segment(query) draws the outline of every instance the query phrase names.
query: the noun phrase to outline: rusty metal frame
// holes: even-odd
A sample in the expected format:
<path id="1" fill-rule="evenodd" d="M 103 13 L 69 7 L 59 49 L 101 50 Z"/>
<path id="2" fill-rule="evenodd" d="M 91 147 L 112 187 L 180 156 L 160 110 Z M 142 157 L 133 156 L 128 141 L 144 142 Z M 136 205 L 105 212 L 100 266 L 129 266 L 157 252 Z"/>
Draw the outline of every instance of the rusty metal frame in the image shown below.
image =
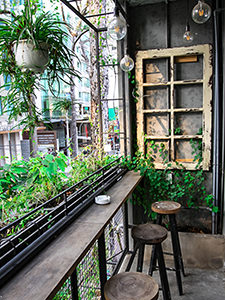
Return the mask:
<path id="1" fill-rule="evenodd" d="M 175 151 L 175 140 L 194 139 L 202 138 L 203 150 L 203 159 L 202 166 L 204 170 L 209 170 L 211 161 L 211 132 L 212 126 L 211 122 L 212 116 L 212 81 L 212 50 L 210 45 L 204 44 L 205 45 L 200 45 L 188 47 L 181 47 L 165 49 L 161 49 L 138 51 L 136 57 L 136 78 L 138 86 L 138 93 L 140 96 L 137 106 L 137 137 L 139 150 L 143 153 L 145 153 L 145 140 L 169 140 L 171 143 L 170 147 L 171 151 L 171 159 L 172 167 L 176 167 L 174 151 Z M 174 56 L 189 56 L 191 55 L 203 55 L 203 78 L 196 80 L 175 80 L 174 75 Z M 174 85 L 183 85 L 196 84 L 202 84 L 203 94 L 203 108 L 174 108 Z M 174 112 L 201 112 L 203 120 L 203 135 L 174 135 Z M 144 83 L 143 78 L 143 63 L 145 59 L 155 59 L 158 58 L 170 58 L 170 81 L 157 83 Z M 160 109 L 148 110 L 144 109 L 144 87 L 161 87 L 166 86 L 170 87 L 170 109 Z M 148 113 L 163 113 L 161 112 L 170 114 L 171 118 L 170 125 L 171 123 L 171 132 L 169 136 L 146 136 L 144 116 Z M 194 170 L 196 166 L 197 162 L 189 162 L 181 161 L 184 166 L 185 167 L 190 170 Z M 163 164 L 159 162 L 156 162 L 156 168 L 166 168 Z"/>

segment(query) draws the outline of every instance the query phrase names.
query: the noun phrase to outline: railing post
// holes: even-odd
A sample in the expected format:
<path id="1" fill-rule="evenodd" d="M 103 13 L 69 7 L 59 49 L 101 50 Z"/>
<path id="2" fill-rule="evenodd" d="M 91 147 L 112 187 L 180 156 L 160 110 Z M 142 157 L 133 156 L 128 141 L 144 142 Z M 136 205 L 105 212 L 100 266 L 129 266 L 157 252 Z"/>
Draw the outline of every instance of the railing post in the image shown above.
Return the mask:
<path id="1" fill-rule="evenodd" d="M 106 259 L 105 242 L 105 241 L 104 230 L 98 240 L 98 247 L 99 263 L 99 267 L 101 290 L 101 300 L 105 300 L 104 293 L 104 286 L 107 280 L 107 276 Z"/>
<path id="2" fill-rule="evenodd" d="M 128 224 L 128 205 L 127 200 L 124 204 L 123 209 L 123 222 L 124 230 L 124 234 L 125 250 L 126 248 L 128 252 L 129 250 L 129 239 Z"/>
<path id="3" fill-rule="evenodd" d="M 77 273 L 77 272 L 76 268 L 70 277 L 71 281 L 71 290 L 72 300 L 79 300 L 78 289 Z"/>

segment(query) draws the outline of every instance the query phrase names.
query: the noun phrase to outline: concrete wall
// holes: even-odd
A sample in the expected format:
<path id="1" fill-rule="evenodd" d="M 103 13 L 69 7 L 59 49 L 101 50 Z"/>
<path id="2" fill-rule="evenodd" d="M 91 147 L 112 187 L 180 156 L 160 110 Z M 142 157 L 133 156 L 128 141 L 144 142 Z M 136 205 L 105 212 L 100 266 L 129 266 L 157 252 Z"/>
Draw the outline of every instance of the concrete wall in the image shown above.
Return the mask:
<path id="1" fill-rule="evenodd" d="M 189 0 L 189 20 L 191 31 L 194 35 L 194 41 L 188 44 L 184 42 L 183 35 L 185 31 L 187 16 L 187 0 L 178 0 L 180 1 L 169 2 L 168 4 L 164 3 L 151 4 L 142 6 L 130 7 L 128 11 L 129 15 L 130 31 L 130 47 L 134 50 L 132 51 L 141 50 L 174 47 L 180 47 L 189 45 L 193 45 L 209 43 L 213 43 L 213 20 L 211 16 L 210 21 L 200 25 L 193 22 L 191 18 L 191 10 L 196 4 L 196 0 Z M 208 0 L 207 3 L 213 7 L 213 1 Z"/>

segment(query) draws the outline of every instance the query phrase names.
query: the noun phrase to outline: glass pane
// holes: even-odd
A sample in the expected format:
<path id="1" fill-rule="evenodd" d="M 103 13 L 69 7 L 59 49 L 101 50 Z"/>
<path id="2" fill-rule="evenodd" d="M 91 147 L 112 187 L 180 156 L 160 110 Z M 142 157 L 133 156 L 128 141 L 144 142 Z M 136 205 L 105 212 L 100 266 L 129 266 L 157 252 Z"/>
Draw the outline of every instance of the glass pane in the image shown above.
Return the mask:
<path id="1" fill-rule="evenodd" d="M 170 141 L 161 139 L 163 140 L 150 140 L 146 142 L 145 147 L 145 153 L 152 157 L 154 161 L 158 163 L 162 163 L 166 161 L 168 158 L 170 161 L 169 154 Z M 158 150 L 162 149 L 162 145 L 164 149 L 162 152 Z M 154 147 L 152 147 L 152 141 L 154 141 Z"/>
<path id="2" fill-rule="evenodd" d="M 160 58 L 156 59 L 147 59 L 143 61 L 143 66 L 144 70 L 143 71 L 144 75 L 144 79 L 143 79 L 145 83 L 160 83 L 169 81 L 169 66 L 170 66 L 169 62 L 169 58 Z"/>
<path id="3" fill-rule="evenodd" d="M 156 136 L 167 136 L 169 133 L 169 115 L 165 113 L 166 114 L 146 114 L 145 117 L 145 132 L 147 135 Z"/>
<path id="4" fill-rule="evenodd" d="M 179 161 L 188 162 L 193 162 L 195 157 L 199 152 L 197 153 L 195 152 L 191 143 L 191 140 L 176 140 L 175 143 L 175 160 Z M 201 142 L 200 138 L 199 140 L 195 140 L 194 142 L 201 143 Z"/>
<path id="5" fill-rule="evenodd" d="M 144 103 L 144 109 L 167 109 L 169 108 L 170 98 L 170 87 L 164 86 L 166 87 L 148 87 L 144 88 L 144 97 L 143 95 Z"/>
<path id="6" fill-rule="evenodd" d="M 202 79 L 203 77 L 203 57 L 202 55 L 198 55 L 197 57 L 197 61 L 193 62 L 176 62 L 179 57 L 175 57 L 174 70 L 174 80 L 191 80 Z"/>
<path id="7" fill-rule="evenodd" d="M 202 113 L 192 113 L 188 112 L 190 113 L 175 113 L 175 121 L 174 134 L 181 135 L 194 135 L 198 134 L 202 127 Z"/>
<path id="8" fill-rule="evenodd" d="M 203 89 L 202 84 L 196 84 L 192 85 L 175 85 L 174 91 L 175 89 L 174 106 L 176 108 L 202 108 L 203 106 Z"/>

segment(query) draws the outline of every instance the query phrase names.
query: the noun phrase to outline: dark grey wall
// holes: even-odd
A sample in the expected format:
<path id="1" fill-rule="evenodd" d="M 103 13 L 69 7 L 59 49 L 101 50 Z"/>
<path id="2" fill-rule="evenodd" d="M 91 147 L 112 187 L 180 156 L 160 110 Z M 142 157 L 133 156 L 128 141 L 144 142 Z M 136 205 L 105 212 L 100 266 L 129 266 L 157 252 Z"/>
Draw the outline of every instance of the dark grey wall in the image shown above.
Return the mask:
<path id="1" fill-rule="evenodd" d="M 186 43 L 183 39 L 183 33 L 184 35 L 187 19 L 187 0 L 176 0 L 167 4 L 165 3 L 159 3 L 133 7 L 128 7 L 129 25 L 129 45 L 130 53 L 135 59 L 135 51 L 142 50 L 164 48 L 178 47 L 202 44 L 214 43 L 213 20 L 212 16 L 209 21 L 200 25 L 193 22 L 191 16 L 192 8 L 197 4 L 197 0 L 189 0 L 189 20 L 191 31 L 194 35 L 194 39 L 192 43 Z M 212 173 L 208 171 L 207 186 L 208 192 L 212 192 Z M 216 1 L 206 0 L 206 1 L 212 8 L 212 10 L 215 9 Z M 133 113 L 132 118 L 135 119 L 135 113 Z M 224 27 L 223 38 L 224 39 L 225 28 Z M 223 39 L 224 45 L 225 49 L 225 43 Z M 135 106 L 133 110 L 135 110 Z M 225 70 L 224 75 L 225 77 Z"/>
<path id="2" fill-rule="evenodd" d="M 178 0 L 174 2 L 153 4 L 128 8 L 129 20 L 130 27 L 129 30 L 130 47 L 134 50 L 140 50 L 162 48 L 184 46 L 209 43 L 213 43 L 213 27 L 212 16 L 206 24 L 199 25 L 193 22 L 191 18 L 191 9 L 197 4 L 196 0 L 189 1 L 189 18 L 191 30 L 194 35 L 194 41 L 188 44 L 184 42 L 183 35 L 185 31 L 187 16 L 187 0 Z M 213 6 L 213 1 L 207 0 L 208 5 Z"/>

